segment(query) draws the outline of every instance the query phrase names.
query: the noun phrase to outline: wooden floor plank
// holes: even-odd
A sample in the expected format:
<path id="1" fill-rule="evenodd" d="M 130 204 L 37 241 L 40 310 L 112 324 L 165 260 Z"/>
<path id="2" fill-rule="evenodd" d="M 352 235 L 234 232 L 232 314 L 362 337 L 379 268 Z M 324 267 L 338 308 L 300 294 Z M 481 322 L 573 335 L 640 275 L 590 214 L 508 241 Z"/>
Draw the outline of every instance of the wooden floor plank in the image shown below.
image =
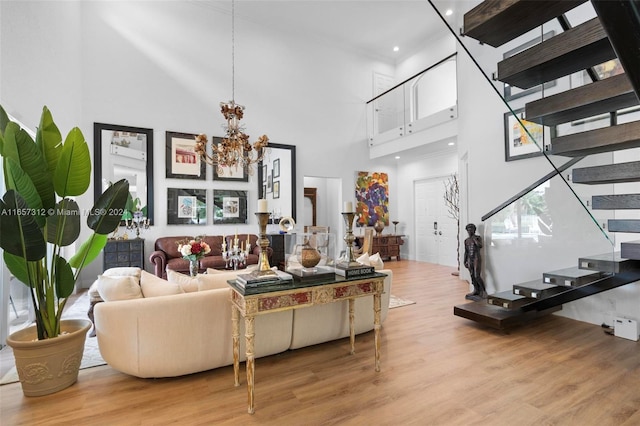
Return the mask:
<path id="1" fill-rule="evenodd" d="M 240 387 L 234 388 L 231 366 L 172 379 L 138 379 L 118 372 L 106 366 L 82 370 L 75 385 L 54 395 L 28 398 L 23 396 L 19 384 L 0 386 L 0 425 L 42 425 L 77 424 L 106 425 L 209 424 L 224 425 L 472 425 L 552 424 L 636 425 L 640 417 L 640 368 L 639 343 L 607 335 L 598 326 L 550 315 L 505 333 L 453 315 L 453 306 L 464 302 L 470 286 L 451 274 L 452 268 L 404 260 L 385 263 L 394 270 L 392 294 L 417 303 L 391 310 L 381 330 L 382 371 L 375 373 L 373 366 L 373 332 L 356 337 L 356 355 L 350 356 L 348 338 L 256 360 L 256 411 L 254 415 L 246 414 L 246 391 L 243 364 Z"/>

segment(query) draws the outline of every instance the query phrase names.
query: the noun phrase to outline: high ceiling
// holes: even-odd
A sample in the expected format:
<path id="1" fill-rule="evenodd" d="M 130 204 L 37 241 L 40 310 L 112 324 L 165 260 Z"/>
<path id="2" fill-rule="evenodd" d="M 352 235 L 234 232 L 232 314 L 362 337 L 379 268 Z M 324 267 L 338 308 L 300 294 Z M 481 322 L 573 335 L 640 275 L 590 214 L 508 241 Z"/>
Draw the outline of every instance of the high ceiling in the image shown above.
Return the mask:
<path id="1" fill-rule="evenodd" d="M 424 46 L 433 36 L 446 31 L 443 23 L 427 0 L 295 0 L 237 0 L 235 6 L 235 18 L 274 28 L 279 28 L 300 36 L 320 40 L 368 55 L 392 63 L 402 59 Z M 230 15 L 232 1 L 217 1 L 193 0 L 202 5 Z M 443 11 L 450 7 L 454 9 L 470 2 L 466 0 L 433 0 L 438 10 Z M 447 19 L 454 24 L 456 17 L 455 13 Z M 399 46 L 399 52 L 393 52 L 393 46 Z"/>

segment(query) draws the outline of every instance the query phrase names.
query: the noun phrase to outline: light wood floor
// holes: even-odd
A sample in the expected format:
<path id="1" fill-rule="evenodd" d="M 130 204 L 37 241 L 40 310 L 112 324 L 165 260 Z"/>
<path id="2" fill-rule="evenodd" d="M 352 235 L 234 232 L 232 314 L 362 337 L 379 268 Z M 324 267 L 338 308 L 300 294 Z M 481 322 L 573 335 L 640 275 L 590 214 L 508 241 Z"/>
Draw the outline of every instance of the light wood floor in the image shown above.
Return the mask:
<path id="1" fill-rule="evenodd" d="M 356 336 L 356 355 L 348 355 L 348 339 L 296 350 L 256 361 L 256 414 L 246 414 L 246 389 L 243 375 L 242 387 L 234 388 L 232 367 L 171 379 L 138 379 L 115 371 L 107 366 L 82 370 L 75 385 L 54 395 L 31 398 L 23 397 L 19 384 L 0 386 L 0 424 L 83 425 L 233 424 L 316 425 L 640 425 L 640 343 L 605 335 L 600 327 L 554 316 L 547 317 L 506 334 L 481 327 L 470 321 L 452 315 L 453 305 L 463 303 L 468 284 L 451 275 L 451 268 L 404 260 L 385 264 L 394 270 L 392 294 L 418 303 L 391 310 L 382 330 L 382 371 L 376 374 L 373 367 L 373 333 Z"/>

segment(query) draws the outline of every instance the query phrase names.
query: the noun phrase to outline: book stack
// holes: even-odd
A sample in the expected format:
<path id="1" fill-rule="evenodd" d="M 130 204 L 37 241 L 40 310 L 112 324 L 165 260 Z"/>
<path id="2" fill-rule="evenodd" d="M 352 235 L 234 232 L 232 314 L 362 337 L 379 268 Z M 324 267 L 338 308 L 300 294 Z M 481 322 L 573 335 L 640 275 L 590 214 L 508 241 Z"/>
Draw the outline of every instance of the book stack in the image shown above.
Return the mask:
<path id="1" fill-rule="evenodd" d="M 335 269 L 335 274 L 345 277 L 345 279 L 352 279 L 366 276 L 371 275 L 375 273 L 374 266 L 359 266 L 341 267 L 339 264 Z"/>
<path id="2" fill-rule="evenodd" d="M 265 275 L 243 274 L 239 274 L 236 278 L 237 285 L 242 288 L 256 288 L 266 286 L 289 284 L 293 282 L 293 278 L 289 273 L 277 270 L 272 274 Z"/>

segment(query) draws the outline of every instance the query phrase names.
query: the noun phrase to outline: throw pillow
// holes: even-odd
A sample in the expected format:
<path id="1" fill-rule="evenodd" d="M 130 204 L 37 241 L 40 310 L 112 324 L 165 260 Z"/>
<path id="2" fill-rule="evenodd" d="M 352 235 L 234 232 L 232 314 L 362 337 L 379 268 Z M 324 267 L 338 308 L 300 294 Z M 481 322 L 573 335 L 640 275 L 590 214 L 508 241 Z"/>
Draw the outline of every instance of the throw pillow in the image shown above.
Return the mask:
<path id="1" fill-rule="evenodd" d="M 204 274 L 200 274 L 196 277 L 198 282 L 198 291 L 202 291 L 215 289 L 228 288 L 227 280 L 235 279 L 237 275 L 237 271 L 223 271 L 223 273 Z"/>
<path id="2" fill-rule="evenodd" d="M 141 274 L 141 268 L 135 267 L 113 267 L 115 268 L 110 268 L 104 271 L 102 275 L 109 276 L 133 276 L 139 279 Z"/>
<path id="3" fill-rule="evenodd" d="M 378 271 L 384 269 L 384 264 L 378 252 L 369 257 L 370 266 L 374 266 L 374 270 Z"/>
<path id="4" fill-rule="evenodd" d="M 173 283 L 171 283 L 165 280 L 143 270 L 141 273 L 140 287 L 145 298 L 179 294 L 184 293 L 184 291 L 180 285 Z"/>
<path id="5" fill-rule="evenodd" d="M 134 276 L 128 276 L 112 277 L 104 275 L 99 275 L 97 279 L 97 288 L 100 296 L 105 302 L 141 298 L 143 297 L 139 283 L 139 282 Z"/>
<path id="6" fill-rule="evenodd" d="M 370 258 L 368 253 L 364 253 L 359 257 L 355 260 L 362 265 L 367 266 L 371 266 L 370 262 Z"/>
<path id="7" fill-rule="evenodd" d="M 224 270 L 220 270 L 211 268 L 207 268 L 207 274 L 211 275 L 216 274 L 224 274 L 229 272 L 230 271 Z"/>
<path id="8" fill-rule="evenodd" d="M 168 282 L 180 285 L 184 292 L 198 292 L 198 282 L 196 278 L 171 270 L 167 270 L 167 278 Z"/>

